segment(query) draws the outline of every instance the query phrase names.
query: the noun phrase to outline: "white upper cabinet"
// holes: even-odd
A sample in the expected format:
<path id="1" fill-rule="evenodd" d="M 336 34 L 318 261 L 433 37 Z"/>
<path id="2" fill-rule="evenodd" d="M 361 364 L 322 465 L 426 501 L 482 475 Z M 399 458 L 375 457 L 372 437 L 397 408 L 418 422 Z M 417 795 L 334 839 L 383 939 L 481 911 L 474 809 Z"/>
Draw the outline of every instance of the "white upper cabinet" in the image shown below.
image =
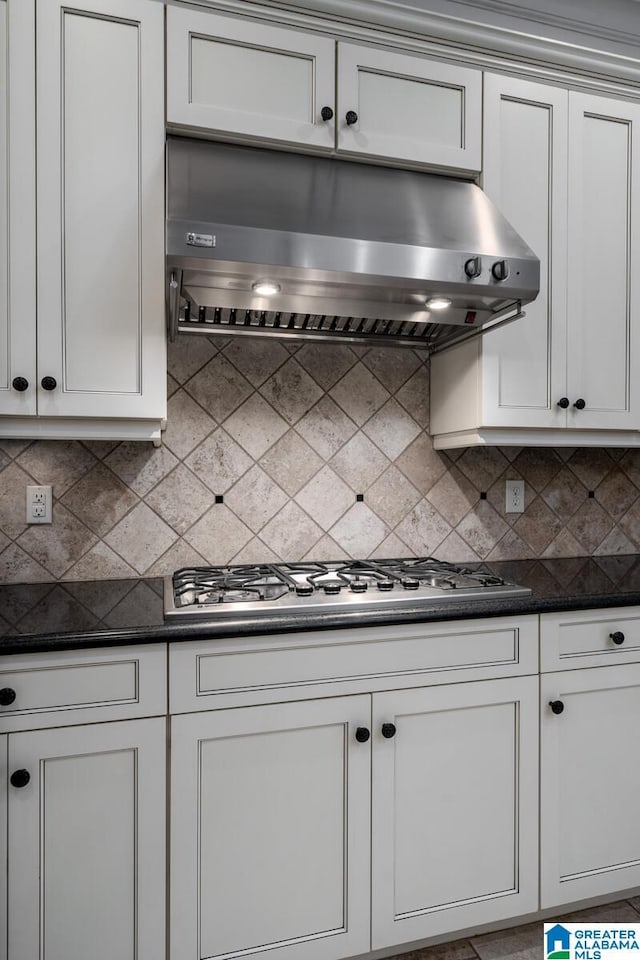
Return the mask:
<path id="1" fill-rule="evenodd" d="M 163 8 L 152 0 L 35 0 L 35 64 L 33 4 L 9 0 L 9 68 L 8 151 L 10 227 L 8 266 L 9 292 L 3 303 L 2 340 L 8 342 L 9 367 L 0 369 L 0 414 L 26 415 L 31 419 L 0 419 L 0 436 L 96 436 L 157 438 L 166 412 L 166 372 L 164 298 L 164 163 Z"/>
<path id="2" fill-rule="evenodd" d="M 338 41 L 336 89 L 336 41 L 331 37 L 185 7 L 167 7 L 167 122 L 181 129 L 205 130 L 222 137 L 309 146 L 318 149 L 468 171 L 481 170 L 481 71 L 433 61 L 420 56 Z"/>
<path id="3" fill-rule="evenodd" d="M 418 56 L 341 42 L 338 46 L 338 105 L 337 150 L 478 172 L 481 167 L 482 75 L 480 71 L 433 61 Z"/>
<path id="4" fill-rule="evenodd" d="M 334 144 L 335 64 L 335 42 L 319 35 L 169 5 L 167 9 L 167 120 L 169 124 L 209 130 L 213 132 L 332 149 Z M 323 120 L 323 108 L 332 112 L 328 120 Z"/>
<path id="5" fill-rule="evenodd" d="M 632 265 L 640 243 L 640 210 L 636 198 L 640 185 L 640 169 L 630 161 L 640 150 L 640 105 L 505 77 L 484 75 L 484 189 L 541 259 L 541 287 L 537 300 L 525 306 L 525 318 L 433 358 L 431 430 L 439 449 L 480 443 L 551 444 L 632 444 L 640 421 L 632 374 L 639 361 L 637 341 L 631 335 L 632 318 L 640 306 L 639 278 Z M 449 386 L 456 379 L 455 395 Z"/>

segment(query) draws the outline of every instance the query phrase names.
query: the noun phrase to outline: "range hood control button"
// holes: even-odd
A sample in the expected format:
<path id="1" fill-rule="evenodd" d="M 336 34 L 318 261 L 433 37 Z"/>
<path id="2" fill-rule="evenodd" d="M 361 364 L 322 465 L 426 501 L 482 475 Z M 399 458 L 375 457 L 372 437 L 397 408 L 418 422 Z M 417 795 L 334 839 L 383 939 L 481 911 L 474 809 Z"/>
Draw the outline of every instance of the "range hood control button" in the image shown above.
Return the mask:
<path id="1" fill-rule="evenodd" d="M 466 276 L 471 279 L 480 276 L 482 268 L 480 257 L 475 257 L 468 259 L 465 263 L 464 268 Z"/>
<path id="2" fill-rule="evenodd" d="M 506 280 L 509 275 L 509 267 L 506 260 L 502 260 L 494 263 L 492 267 L 492 274 L 495 280 L 500 282 Z"/>

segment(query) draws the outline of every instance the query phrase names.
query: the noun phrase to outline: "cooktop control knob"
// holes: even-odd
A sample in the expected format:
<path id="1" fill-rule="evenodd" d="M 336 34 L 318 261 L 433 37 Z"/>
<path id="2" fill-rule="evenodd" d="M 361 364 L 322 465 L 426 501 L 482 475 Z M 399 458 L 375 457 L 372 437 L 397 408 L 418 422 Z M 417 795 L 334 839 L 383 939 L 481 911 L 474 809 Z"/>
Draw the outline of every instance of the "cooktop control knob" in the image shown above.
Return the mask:
<path id="1" fill-rule="evenodd" d="M 393 589 L 394 585 L 394 581 L 390 579 L 377 580 L 377 588 L 382 591 L 389 591 Z"/>
<path id="2" fill-rule="evenodd" d="M 295 588 L 295 593 L 299 596 L 311 596 L 314 592 L 314 587 L 310 584 L 297 584 Z"/>
<path id="3" fill-rule="evenodd" d="M 335 595 L 340 593 L 341 588 L 341 584 L 338 582 L 329 582 L 323 585 L 324 593 L 328 595 Z"/>
<path id="4" fill-rule="evenodd" d="M 419 580 L 414 578 L 409 577 L 405 577 L 402 581 L 402 585 L 405 589 L 412 590 L 417 590 L 419 587 Z"/>
<path id="5" fill-rule="evenodd" d="M 368 586 L 367 582 L 363 580 L 353 580 L 350 585 L 351 591 L 358 593 L 362 593 L 366 591 Z"/>
<path id="6" fill-rule="evenodd" d="M 480 257 L 476 256 L 469 259 L 465 262 L 464 268 L 466 276 L 471 279 L 480 276 L 482 268 Z"/>
<path id="7" fill-rule="evenodd" d="M 499 282 L 505 281 L 509 275 L 509 267 L 506 260 L 501 260 L 494 263 L 492 267 L 492 274 L 495 280 Z"/>

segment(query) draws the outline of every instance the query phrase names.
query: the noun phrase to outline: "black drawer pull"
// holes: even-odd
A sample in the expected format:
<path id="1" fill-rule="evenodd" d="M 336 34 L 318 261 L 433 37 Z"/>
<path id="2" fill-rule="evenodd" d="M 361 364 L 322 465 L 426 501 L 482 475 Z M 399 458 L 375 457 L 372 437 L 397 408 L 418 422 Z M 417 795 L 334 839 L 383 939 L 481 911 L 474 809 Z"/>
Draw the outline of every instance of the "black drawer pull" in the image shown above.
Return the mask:
<path id="1" fill-rule="evenodd" d="M 619 631 L 614 632 L 609 634 L 610 638 L 614 644 L 619 645 L 623 644 L 625 637 L 624 633 Z"/>
<path id="2" fill-rule="evenodd" d="M 30 781 L 30 773 L 25 769 L 20 769 L 11 774 L 10 781 L 11 785 L 17 788 L 25 787 Z"/>
<path id="3" fill-rule="evenodd" d="M 387 722 L 382 724 L 381 731 L 383 737 L 387 739 L 393 738 L 396 733 L 396 727 L 392 722 Z"/>
<path id="4" fill-rule="evenodd" d="M 2 688 L 0 691 L 0 706 L 8 706 L 12 704 L 16 699 L 16 692 L 11 688 Z"/>
<path id="5" fill-rule="evenodd" d="M 557 715 L 561 714 L 564 710 L 564 703 L 560 700 L 556 700 L 554 701 L 550 701 L 549 704 L 553 713 Z"/>
<path id="6" fill-rule="evenodd" d="M 356 740 L 361 743 L 364 743 L 368 741 L 370 737 L 370 732 L 368 728 L 364 727 L 359 727 L 356 729 L 355 736 Z"/>

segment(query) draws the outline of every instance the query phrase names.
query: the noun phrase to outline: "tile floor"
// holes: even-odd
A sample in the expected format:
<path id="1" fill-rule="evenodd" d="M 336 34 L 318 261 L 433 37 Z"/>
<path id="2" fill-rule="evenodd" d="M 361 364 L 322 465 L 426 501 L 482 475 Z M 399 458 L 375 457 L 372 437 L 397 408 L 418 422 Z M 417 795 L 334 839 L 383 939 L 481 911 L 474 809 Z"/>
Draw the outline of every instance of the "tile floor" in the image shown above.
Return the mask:
<path id="1" fill-rule="evenodd" d="M 540 960 L 544 955 L 542 933 L 542 920 L 497 932 L 489 933 L 397 955 L 387 960 Z M 590 908 L 569 914 L 564 914 L 561 909 L 552 919 L 570 922 L 577 922 L 581 921 L 622 923 L 628 921 L 640 923 L 640 896 Z"/>

